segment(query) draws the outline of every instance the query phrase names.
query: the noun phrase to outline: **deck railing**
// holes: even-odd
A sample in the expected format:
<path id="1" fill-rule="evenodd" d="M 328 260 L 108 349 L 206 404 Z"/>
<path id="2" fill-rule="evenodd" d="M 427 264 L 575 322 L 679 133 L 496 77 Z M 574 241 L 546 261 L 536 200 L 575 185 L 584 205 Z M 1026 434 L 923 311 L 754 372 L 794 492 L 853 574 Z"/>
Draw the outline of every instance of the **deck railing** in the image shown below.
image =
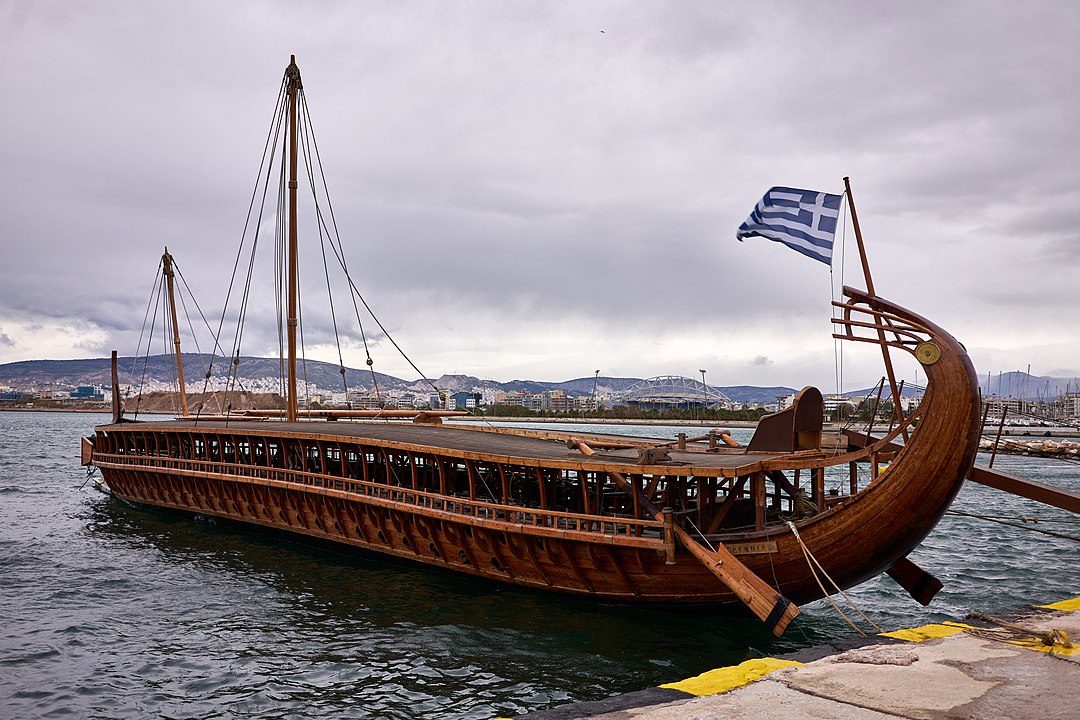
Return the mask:
<path id="1" fill-rule="evenodd" d="M 652 544 L 642 534 L 663 537 L 663 521 L 574 513 L 513 505 L 429 492 L 406 487 L 277 467 L 206 460 L 195 460 L 156 455 L 103 453 L 94 452 L 94 464 L 103 467 L 164 470 L 169 474 L 196 474 L 224 479 L 253 479 L 264 484 L 290 488 L 317 489 L 323 494 L 368 498 L 384 505 L 426 509 L 428 513 L 473 518 L 475 524 L 510 524 L 561 532 L 585 533 L 634 540 L 634 544 Z"/>

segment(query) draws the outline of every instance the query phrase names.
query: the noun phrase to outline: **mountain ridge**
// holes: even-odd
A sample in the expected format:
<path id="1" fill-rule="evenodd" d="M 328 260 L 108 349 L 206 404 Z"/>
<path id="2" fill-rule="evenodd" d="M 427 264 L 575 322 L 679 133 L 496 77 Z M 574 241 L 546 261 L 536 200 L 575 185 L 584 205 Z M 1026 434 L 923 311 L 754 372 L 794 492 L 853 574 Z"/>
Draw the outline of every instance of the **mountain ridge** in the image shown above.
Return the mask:
<path id="1" fill-rule="evenodd" d="M 66 360 L 26 360 L 0 364 L 0 384 L 21 390 L 61 389 L 68 390 L 81 386 L 109 386 L 111 382 L 111 358 L 86 358 Z M 534 394 L 558 389 L 572 396 L 588 396 L 595 391 L 601 395 L 618 394 L 644 378 L 588 376 L 559 381 L 519 379 L 500 381 L 463 374 L 445 374 L 432 381 L 439 389 L 448 392 L 469 392 L 486 389 L 499 392 L 523 392 Z M 342 392 L 347 384 L 349 390 L 371 391 L 377 381 L 379 388 L 422 393 L 431 388 L 424 378 L 408 380 L 366 369 L 345 368 L 343 384 L 341 368 L 336 364 L 313 360 L 300 363 L 299 378 L 324 392 Z M 1021 371 L 982 376 L 981 391 L 989 397 L 1015 397 L 1034 400 L 1057 396 L 1067 391 L 1080 392 L 1077 379 L 1030 375 Z M 145 358 L 123 357 L 118 359 L 121 383 L 138 386 L 141 379 L 170 384 L 175 374 L 170 355 L 155 355 Z M 282 376 L 282 366 L 278 359 L 241 356 L 236 371 L 242 382 L 261 382 L 263 389 Z M 715 390 L 740 403 L 773 402 L 777 396 L 794 393 L 795 389 L 786 386 L 710 385 L 710 390 Z M 212 359 L 214 377 L 221 379 L 229 361 L 225 358 L 193 353 L 183 353 L 185 376 L 189 389 L 205 376 Z M 848 396 L 869 393 L 869 389 L 844 392 Z M 913 390 L 905 387 L 905 395 Z"/>
<path id="2" fill-rule="evenodd" d="M 111 358 L 88 358 L 71 360 L 29 360 L 0 364 L 0 384 L 19 389 L 71 389 L 81 386 L 109 386 L 111 382 Z M 636 377 L 583 377 L 560 381 L 514 379 L 505 382 L 462 374 L 445 374 L 431 381 L 442 391 L 453 393 L 481 391 L 540 393 L 558 389 L 571 396 L 589 396 L 595 391 L 603 396 L 618 393 L 644 380 Z M 144 358 L 118 357 L 121 384 L 137 386 L 147 381 L 170 384 L 175 375 L 174 364 L 169 355 L 155 355 Z M 325 392 L 342 392 L 345 388 L 339 366 L 321 361 L 309 360 L 299 362 L 299 379 Z M 263 390 L 281 377 L 281 365 L 277 359 L 242 356 L 236 366 L 241 387 L 261 381 Z M 213 376 L 222 381 L 229 361 L 219 356 L 214 358 L 206 354 L 184 353 L 182 357 L 188 389 L 205 377 L 212 360 Z M 718 390 L 734 401 L 745 403 L 775 402 L 777 396 L 793 393 L 794 389 L 781 386 L 763 387 L 740 385 L 730 387 L 710 385 L 710 390 Z M 379 388 L 421 393 L 432 388 L 425 379 L 408 380 L 375 371 L 374 376 Z M 369 391 L 374 389 L 371 370 L 346 367 L 344 376 L 349 390 Z"/>

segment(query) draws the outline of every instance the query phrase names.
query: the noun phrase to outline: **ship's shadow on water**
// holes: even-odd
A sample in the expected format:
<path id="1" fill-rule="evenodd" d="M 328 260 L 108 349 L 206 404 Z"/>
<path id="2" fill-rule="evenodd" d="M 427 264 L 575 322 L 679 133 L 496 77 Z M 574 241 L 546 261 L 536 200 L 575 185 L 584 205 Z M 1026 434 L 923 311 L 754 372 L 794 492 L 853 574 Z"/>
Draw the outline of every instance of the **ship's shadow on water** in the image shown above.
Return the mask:
<path id="1" fill-rule="evenodd" d="M 388 561 L 357 552 L 340 552 L 218 520 L 148 511 L 103 497 L 90 506 L 86 530 L 119 554 L 141 556 L 154 567 L 157 577 L 188 584 L 181 597 L 197 587 L 220 599 L 225 613 L 246 624 L 245 635 L 265 633 L 288 647 L 302 647 L 333 662 L 346 677 L 360 672 L 373 695 L 385 691 L 384 701 L 395 696 L 397 684 L 409 689 L 403 695 L 428 708 L 422 713 L 400 717 L 490 717 L 544 707 L 573 699 L 595 699 L 676 680 L 722 665 L 807 644 L 805 638 L 776 640 L 755 618 L 737 608 L 641 608 L 531 591 L 400 561 Z M 383 709 L 395 717 L 393 701 Z M 449 696 L 434 696 L 442 687 Z"/>
<path id="2" fill-rule="evenodd" d="M 387 558 L 358 550 L 332 548 L 317 541 L 298 540 L 273 531 L 209 517 L 167 513 L 130 506 L 108 499 L 94 504 L 88 528 L 97 535 L 127 543 L 132 550 L 155 550 L 168 564 L 189 565 L 204 572 L 233 574 L 262 582 L 312 608 L 346 617 L 362 616 L 383 627 L 405 622 L 437 626 L 452 624 L 484 629 L 557 632 L 579 618 L 582 622 L 569 628 L 573 635 L 587 636 L 610 626 L 612 638 L 624 637 L 627 623 L 671 622 L 686 627 L 687 617 L 696 618 L 705 626 L 687 627 L 687 639 L 697 637 L 712 624 L 723 624 L 741 640 L 752 640 L 759 645 L 770 645 L 775 639 L 751 614 L 736 606 L 656 606 L 647 608 L 524 589 L 395 558 Z M 557 628 L 546 621 L 558 617 Z"/>

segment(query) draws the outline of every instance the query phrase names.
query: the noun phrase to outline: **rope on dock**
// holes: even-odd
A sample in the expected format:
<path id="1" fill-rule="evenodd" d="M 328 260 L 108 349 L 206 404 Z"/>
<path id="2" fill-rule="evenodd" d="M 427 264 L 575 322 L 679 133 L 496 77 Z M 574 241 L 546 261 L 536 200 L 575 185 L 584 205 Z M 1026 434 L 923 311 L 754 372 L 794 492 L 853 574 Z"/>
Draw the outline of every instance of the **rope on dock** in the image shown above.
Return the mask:
<path id="1" fill-rule="evenodd" d="M 1033 527 L 1030 524 L 1041 522 L 1073 523 L 1077 521 L 1063 520 L 1053 520 L 1022 517 L 995 516 L 970 513 L 951 509 L 946 511 L 946 514 L 968 517 L 989 521 L 1058 538 L 1080 542 L 1080 537 L 1065 534 Z M 1018 520 L 1022 522 L 1010 522 L 1002 517 L 1012 520 Z"/>
<path id="2" fill-rule="evenodd" d="M 793 533 L 805 556 L 812 574 L 819 587 L 832 606 L 845 621 L 862 636 L 867 636 L 840 608 L 826 589 L 818 576 L 815 565 L 849 605 L 857 611 L 879 634 L 883 632 L 881 628 L 868 617 L 846 594 L 828 574 L 808 549 L 801 537 L 794 523 L 789 520 L 785 522 Z"/>
<path id="3" fill-rule="evenodd" d="M 1072 650 L 1073 646 L 1067 632 L 1054 628 L 1048 631 L 1034 630 L 1014 623 L 1010 623 L 991 616 L 980 613 L 971 613 L 965 618 L 980 620 L 998 626 L 993 629 L 969 627 L 963 631 L 980 638 L 1023 647 L 1030 647 L 1035 646 L 1048 648 L 1051 653 L 1057 648 L 1068 651 Z"/>

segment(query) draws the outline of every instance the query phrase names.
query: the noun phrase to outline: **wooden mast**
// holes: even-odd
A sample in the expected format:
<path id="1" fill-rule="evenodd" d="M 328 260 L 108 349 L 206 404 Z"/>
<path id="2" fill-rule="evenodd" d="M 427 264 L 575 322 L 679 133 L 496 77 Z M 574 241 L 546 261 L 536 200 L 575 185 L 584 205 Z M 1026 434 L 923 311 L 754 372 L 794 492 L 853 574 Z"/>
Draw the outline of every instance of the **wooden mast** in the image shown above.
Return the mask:
<path id="1" fill-rule="evenodd" d="M 188 412 L 186 393 L 186 388 L 183 369 L 180 338 L 179 334 L 177 313 L 175 301 L 173 259 L 166 247 L 162 257 L 163 271 L 166 280 L 167 298 L 171 319 L 179 388 L 179 395 L 182 417 L 188 417 Z"/>
<path id="2" fill-rule="evenodd" d="M 286 70 L 289 123 L 288 133 L 289 143 L 289 179 L 288 183 L 289 213 L 288 221 L 287 316 L 288 365 L 287 410 L 287 421 L 295 422 L 298 416 L 296 387 L 297 361 L 296 334 L 298 322 L 297 315 L 298 291 L 297 266 L 297 252 L 298 248 L 296 220 L 297 216 L 297 168 L 298 148 L 296 131 L 297 117 L 297 92 L 300 87 L 300 75 L 295 59 L 292 54 L 290 64 Z"/>
<path id="3" fill-rule="evenodd" d="M 894 411 L 901 420 L 901 431 L 905 440 L 909 437 L 906 426 L 903 422 L 901 399 L 884 331 L 880 326 L 882 320 L 878 319 L 874 323 L 878 325 L 877 334 L 883 357 L 884 365 L 889 382 L 894 405 Z M 850 187 L 849 176 L 843 179 L 850 209 L 853 227 L 856 239 L 868 295 L 873 303 L 877 297 L 875 292 L 853 198 Z"/>
<path id="4" fill-rule="evenodd" d="M 118 374 L 118 360 L 117 351 L 113 350 L 111 354 L 111 365 L 112 401 L 111 409 L 113 418 L 112 421 L 115 424 L 121 422 L 123 413 L 122 403 L 120 393 Z"/>

